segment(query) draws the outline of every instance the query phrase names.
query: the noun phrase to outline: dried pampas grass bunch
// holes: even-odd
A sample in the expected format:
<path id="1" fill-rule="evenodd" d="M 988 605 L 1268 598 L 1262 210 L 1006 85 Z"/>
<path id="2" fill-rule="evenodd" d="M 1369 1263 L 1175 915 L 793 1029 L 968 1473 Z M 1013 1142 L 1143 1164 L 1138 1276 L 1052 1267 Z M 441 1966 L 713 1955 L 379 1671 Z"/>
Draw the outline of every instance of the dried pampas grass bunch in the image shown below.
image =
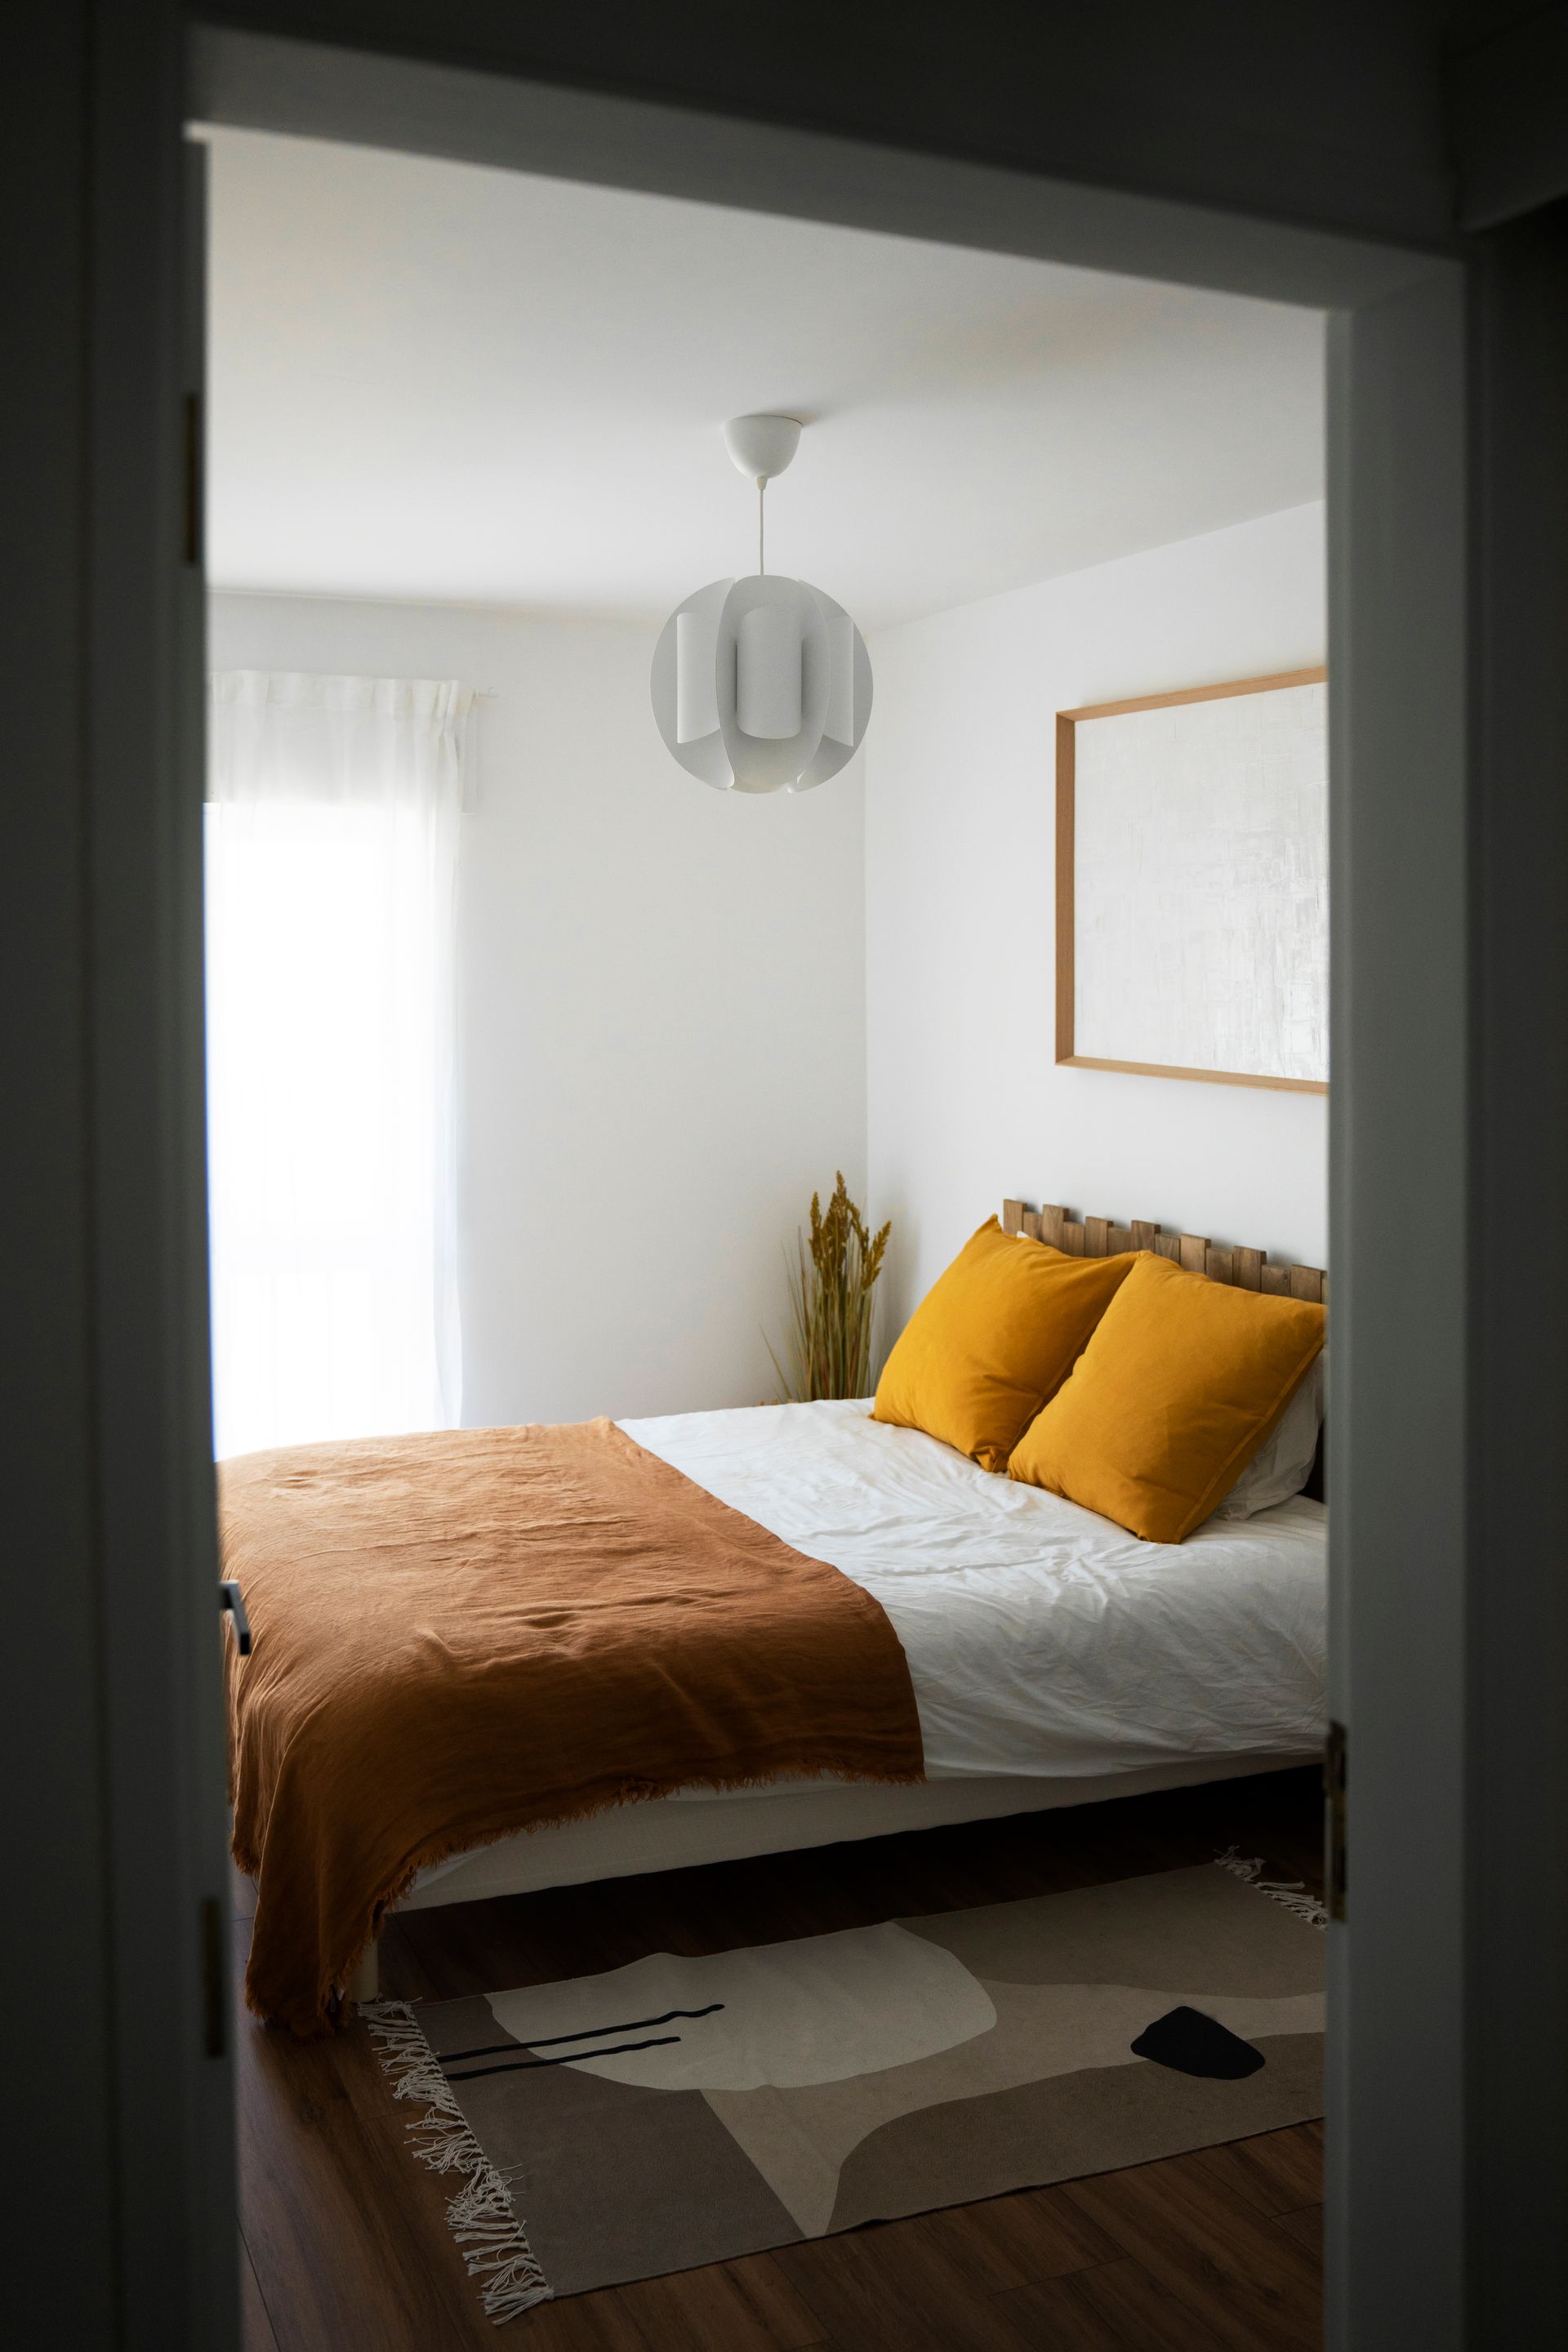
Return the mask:
<path id="1" fill-rule="evenodd" d="M 873 1237 L 847 1192 L 841 1171 L 826 1212 L 814 1193 L 810 1213 L 810 1236 L 797 1235 L 797 1260 L 789 1272 L 791 1322 L 789 1347 L 792 1362 L 787 1371 L 770 1344 L 768 1349 L 788 1401 L 863 1398 L 873 1391 L 875 1371 L 872 1343 L 875 1286 L 881 1271 L 890 1231 L 890 1220 Z"/>

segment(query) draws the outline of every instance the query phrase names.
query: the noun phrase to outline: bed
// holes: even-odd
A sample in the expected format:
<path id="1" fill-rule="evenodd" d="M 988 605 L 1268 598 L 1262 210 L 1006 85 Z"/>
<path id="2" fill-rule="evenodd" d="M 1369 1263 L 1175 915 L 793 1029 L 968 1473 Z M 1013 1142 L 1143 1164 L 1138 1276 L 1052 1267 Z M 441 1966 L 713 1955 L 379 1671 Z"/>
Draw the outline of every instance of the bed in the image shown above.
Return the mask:
<path id="1" fill-rule="evenodd" d="M 1179 1547 L 1152 1547 L 1070 1502 L 996 1477 L 921 1433 L 878 1424 L 866 1402 L 786 1405 L 624 1422 L 634 1441 L 790 1544 L 826 1559 L 879 1601 L 906 1651 L 920 1714 L 928 1780 L 913 1787 L 797 1780 L 756 1792 L 689 1791 L 495 1843 L 424 1872 L 403 1905 L 414 1908 L 1051 1807 L 1268 1769 L 1316 1756 L 1322 1740 L 1326 1516 L 1322 1503 L 1300 1496 L 1246 1522 L 1212 1521 Z"/>
<path id="2" fill-rule="evenodd" d="M 1150 1544 L 1061 1496 L 996 1475 L 920 1431 L 873 1421 L 866 1401 L 761 1407 L 625 1421 L 616 1438 L 639 1462 L 783 1549 L 837 1573 L 896 1634 L 918 1718 L 924 1777 L 770 1773 L 758 1787 L 682 1786 L 511 1834 L 489 1833 L 405 1875 L 396 1906 L 414 1909 L 1031 1811 L 1272 1769 L 1318 1755 L 1324 1728 L 1326 1514 L 1306 1493 L 1246 1520 L 1210 1519 L 1180 1544 Z M 1213 1250 L 1204 1240 L 1006 1203 L 1004 1224 L 1083 1256 L 1145 1247 L 1224 1281 L 1321 1299 L 1324 1279 L 1316 1269 L 1273 1267 L 1258 1252 Z M 374 1943 L 344 1982 L 360 1998 L 374 1992 Z"/>

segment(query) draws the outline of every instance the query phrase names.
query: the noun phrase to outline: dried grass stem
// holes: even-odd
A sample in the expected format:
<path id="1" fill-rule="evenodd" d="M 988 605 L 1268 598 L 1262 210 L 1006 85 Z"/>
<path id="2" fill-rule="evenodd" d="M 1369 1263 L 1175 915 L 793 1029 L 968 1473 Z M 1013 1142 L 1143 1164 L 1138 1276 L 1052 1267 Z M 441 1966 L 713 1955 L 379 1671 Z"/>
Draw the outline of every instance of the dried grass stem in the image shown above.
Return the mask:
<path id="1" fill-rule="evenodd" d="M 787 1399 L 799 1402 L 860 1397 L 872 1393 L 875 1370 L 873 1352 L 874 1289 L 882 1268 L 890 1230 L 890 1220 L 873 1237 L 847 1192 L 840 1171 L 826 1212 L 815 1192 L 811 1202 L 809 1236 L 798 1234 L 795 1262 L 788 1267 L 791 1323 L 787 1370 L 769 1342 L 769 1351 Z"/>

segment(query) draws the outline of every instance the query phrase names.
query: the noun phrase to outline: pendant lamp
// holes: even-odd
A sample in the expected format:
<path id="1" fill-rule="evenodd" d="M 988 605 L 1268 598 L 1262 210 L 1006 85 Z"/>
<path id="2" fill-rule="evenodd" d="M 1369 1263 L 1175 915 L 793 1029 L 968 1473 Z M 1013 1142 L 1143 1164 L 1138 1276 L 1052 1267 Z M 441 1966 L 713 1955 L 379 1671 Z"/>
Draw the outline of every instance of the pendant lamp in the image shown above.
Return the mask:
<path id="1" fill-rule="evenodd" d="M 717 789 L 748 793 L 802 792 L 823 782 L 847 763 L 864 737 L 871 709 L 871 670 L 864 641 L 848 614 L 827 594 L 805 582 L 765 572 L 764 504 L 767 482 L 789 467 L 803 427 L 787 415 L 754 415 L 732 419 L 723 432 L 734 465 L 755 482 L 758 494 L 758 570 L 755 575 L 716 581 L 692 593 L 668 618 L 657 643 L 650 680 L 655 719 L 668 751 L 690 774 Z"/>

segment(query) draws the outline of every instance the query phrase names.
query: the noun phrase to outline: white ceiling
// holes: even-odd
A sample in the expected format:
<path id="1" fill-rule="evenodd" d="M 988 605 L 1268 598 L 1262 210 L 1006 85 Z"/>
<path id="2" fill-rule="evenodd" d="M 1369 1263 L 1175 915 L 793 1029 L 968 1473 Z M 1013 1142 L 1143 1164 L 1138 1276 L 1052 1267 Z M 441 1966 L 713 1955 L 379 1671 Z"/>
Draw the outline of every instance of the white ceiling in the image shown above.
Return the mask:
<path id="1" fill-rule="evenodd" d="M 769 567 L 813 579 L 871 629 L 1305 501 L 1321 495 L 1321 318 L 1313 312 L 855 231 L 373 151 L 227 131 L 213 133 L 209 570 L 215 586 L 552 608 L 609 615 L 658 615 L 703 581 L 755 568 L 754 498 L 726 456 L 718 428 L 733 413 L 778 409 L 809 421 L 795 467 L 770 490 Z"/>

